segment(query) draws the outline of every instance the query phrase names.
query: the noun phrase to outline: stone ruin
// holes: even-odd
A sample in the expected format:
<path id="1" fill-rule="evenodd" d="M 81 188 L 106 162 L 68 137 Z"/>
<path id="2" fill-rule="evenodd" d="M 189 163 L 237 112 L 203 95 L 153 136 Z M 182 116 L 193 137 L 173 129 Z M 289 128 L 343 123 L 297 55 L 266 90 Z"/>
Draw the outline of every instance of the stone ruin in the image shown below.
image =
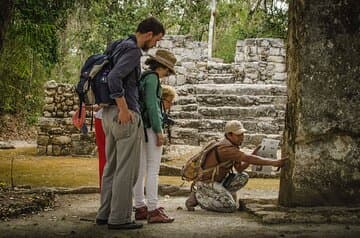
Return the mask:
<path id="1" fill-rule="evenodd" d="M 283 131 L 286 99 L 285 49 L 283 39 L 248 39 L 237 42 L 235 62 L 230 64 L 209 61 L 207 57 L 207 44 L 203 42 L 197 42 L 186 36 L 167 36 L 159 42 L 158 47 L 171 50 L 178 60 L 176 66 L 177 75 L 168 77 L 164 83 L 174 86 L 178 95 L 176 102 L 171 111 L 171 115 L 177 122 L 170 130 L 172 144 L 193 145 L 200 145 L 212 138 L 219 138 L 223 136 L 223 128 L 226 121 L 232 119 L 240 119 L 249 132 L 244 144 L 251 147 L 259 143 L 264 137 L 280 139 Z M 78 100 L 75 94 L 73 85 L 56 83 L 55 81 L 49 81 L 45 86 L 45 104 L 43 114 L 38 125 L 38 153 L 49 155 L 85 155 L 93 153 L 95 147 L 93 132 L 83 135 L 72 125 L 71 117 L 78 106 Z M 90 125 L 90 116 L 88 111 L 87 125 Z M 148 53 L 153 53 L 157 49 L 153 49 Z"/>

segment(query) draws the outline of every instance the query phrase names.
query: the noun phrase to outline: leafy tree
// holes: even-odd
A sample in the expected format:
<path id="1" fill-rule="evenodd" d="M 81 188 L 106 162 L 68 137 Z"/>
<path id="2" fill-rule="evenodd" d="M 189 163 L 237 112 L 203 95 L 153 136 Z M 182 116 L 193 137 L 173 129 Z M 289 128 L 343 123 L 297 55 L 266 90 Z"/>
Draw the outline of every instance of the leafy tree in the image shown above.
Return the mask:
<path id="1" fill-rule="evenodd" d="M 5 112 L 9 112 L 14 113 L 24 111 L 28 112 L 29 119 L 31 119 L 33 114 L 38 113 L 41 106 L 43 92 L 42 87 L 52 66 L 57 62 L 59 57 L 58 50 L 58 32 L 66 26 L 66 16 L 74 1 L 70 0 L 17 0 L 12 2 L 12 6 L 10 16 L 3 28 L 8 30 L 4 36 L 4 42 L 0 57 L 0 113 Z"/>

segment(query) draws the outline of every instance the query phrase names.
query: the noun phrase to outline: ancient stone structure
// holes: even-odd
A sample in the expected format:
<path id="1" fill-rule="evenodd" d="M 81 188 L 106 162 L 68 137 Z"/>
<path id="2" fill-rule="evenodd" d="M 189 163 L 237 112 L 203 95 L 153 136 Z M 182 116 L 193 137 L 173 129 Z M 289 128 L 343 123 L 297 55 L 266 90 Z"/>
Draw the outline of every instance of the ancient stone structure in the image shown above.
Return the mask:
<path id="1" fill-rule="evenodd" d="M 285 132 L 285 147 L 290 159 L 288 166 L 282 170 L 279 203 L 286 206 L 341 205 L 351 206 L 360 203 L 360 83 L 359 79 L 360 71 L 360 20 L 359 16 L 360 6 L 358 0 L 343 0 L 317 1 L 306 0 L 302 1 L 290 1 L 288 58 L 287 62 L 289 76 L 288 93 L 289 99 L 287 106 Z"/>
<path id="2" fill-rule="evenodd" d="M 236 119 L 242 120 L 249 131 L 245 144 L 258 144 L 263 137 L 281 138 L 286 99 L 285 47 L 282 39 L 247 39 L 243 41 L 238 41 L 236 51 L 235 63 L 230 64 L 211 62 L 207 60 L 207 45 L 199 42 L 193 42 L 182 36 L 169 36 L 159 43 L 159 47 L 168 49 L 175 53 L 178 60 L 176 68 L 178 75 L 169 77 L 165 82 L 176 87 L 178 94 L 178 98 L 172 110 L 172 114 L 178 123 L 171 131 L 172 143 L 198 145 L 212 138 L 222 137 L 225 120 Z M 154 48 L 150 53 L 156 50 Z"/>
<path id="3" fill-rule="evenodd" d="M 186 36 L 167 36 L 159 43 L 159 47 L 171 50 L 176 56 L 178 60 L 176 66 L 177 75 L 168 77 L 164 83 L 174 86 L 178 94 L 177 100 L 172 109 L 171 115 L 176 119 L 177 125 L 171 127 L 171 142 L 177 144 L 199 145 L 209 139 L 222 137 L 225 120 L 236 119 L 242 120 L 249 131 L 245 144 L 258 144 L 263 137 L 280 138 L 282 133 L 286 99 L 285 51 L 283 41 L 279 39 L 248 39 L 237 43 L 235 63 L 229 64 L 212 62 L 207 60 L 207 44 L 203 42 L 197 42 Z M 56 155 L 71 154 L 85 154 L 93 150 L 94 145 L 91 133 L 87 136 L 82 135 L 71 125 L 71 116 L 77 108 L 77 101 L 72 85 L 66 85 L 49 82 L 45 87 L 46 96 L 44 112 L 39 124 L 38 150 L 40 154 Z M 156 49 L 151 49 L 149 53 L 153 54 Z M 86 147 L 87 140 L 91 141 Z"/>
<path id="4" fill-rule="evenodd" d="M 93 132 L 90 131 L 88 134 L 83 134 L 73 126 L 71 118 L 77 108 L 79 103 L 76 94 L 75 94 L 73 85 L 67 84 L 60 84 L 53 81 L 48 81 L 45 86 L 45 104 L 43 113 L 43 117 L 39 118 L 38 127 L 37 150 L 39 155 L 89 155 L 94 153 L 95 144 Z M 90 121 L 91 115 L 87 115 L 87 124 L 90 125 Z"/>

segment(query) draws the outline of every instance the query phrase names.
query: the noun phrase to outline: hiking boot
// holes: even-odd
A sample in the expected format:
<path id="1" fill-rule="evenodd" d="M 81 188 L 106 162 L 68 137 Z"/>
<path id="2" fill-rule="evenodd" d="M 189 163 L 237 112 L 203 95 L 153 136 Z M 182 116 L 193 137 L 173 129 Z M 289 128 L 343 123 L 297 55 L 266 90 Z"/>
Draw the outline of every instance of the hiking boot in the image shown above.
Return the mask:
<path id="1" fill-rule="evenodd" d="M 239 199 L 239 204 L 238 211 L 245 211 L 246 209 L 246 207 L 245 202 Z"/>
<path id="2" fill-rule="evenodd" d="M 148 216 L 148 213 L 147 206 L 142 206 L 144 207 L 136 208 L 135 209 L 135 220 L 146 220 Z"/>
<path id="3" fill-rule="evenodd" d="M 195 192 L 191 192 L 188 198 L 185 203 L 185 205 L 188 211 L 195 211 L 195 206 L 199 205 L 198 204 L 197 200 L 195 196 Z"/>
<path id="4" fill-rule="evenodd" d="M 148 223 L 170 223 L 174 221 L 174 219 L 173 217 L 169 217 L 165 212 L 164 208 L 160 207 L 152 211 L 150 211 L 149 210 L 147 219 Z"/>

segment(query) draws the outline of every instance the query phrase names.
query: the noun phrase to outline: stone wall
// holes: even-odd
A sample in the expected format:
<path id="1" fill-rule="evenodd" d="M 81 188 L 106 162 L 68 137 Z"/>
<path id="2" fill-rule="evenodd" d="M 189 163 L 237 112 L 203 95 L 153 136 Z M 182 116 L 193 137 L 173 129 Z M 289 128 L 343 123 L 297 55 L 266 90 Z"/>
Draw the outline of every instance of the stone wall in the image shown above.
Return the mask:
<path id="1" fill-rule="evenodd" d="M 95 144 L 93 132 L 90 131 L 88 134 L 83 134 L 73 126 L 71 118 L 78 106 L 79 102 L 74 90 L 73 85 L 67 84 L 60 84 L 53 81 L 48 81 L 45 86 L 45 104 L 43 110 L 43 117 L 39 118 L 38 126 L 37 151 L 39 155 L 53 155 L 57 156 L 62 155 L 89 155 L 94 153 Z M 90 121 L 91 115 L 87 115 L 87 125 L 90 125 Z"/>
<path id="2" fill-rule="evenodd" d="M 289 98 L 287 105 L 285 133 L 285 147 L 290 159 L 288 166 L 282 170 L 279 199 L 280 204 L 287 206 L 341 205 L 352 206 L 360 204 L 360 82 L 359 78 L 360 72 L 360 20 L 359 16 L 360 6 L 357 0 L 341 1 L 337 0 L 321 1 L 303 0 L 305 1 L 290 1 L 289 14 L 290 21 L 289 30 L 288 66 L 289 78 L 288 92 Z"/>
<path id="3" fill-rule="evenodd" d="M 254 39 L 248 39 L 237 41 L 236 47 L 235 64 L 235 69 L 239 74 L 243 83 L 263 83 L 284 84 L 287 77 L 285 60 L 286 52 L 283 39 L 261 38 L 256 38 Z"/>

